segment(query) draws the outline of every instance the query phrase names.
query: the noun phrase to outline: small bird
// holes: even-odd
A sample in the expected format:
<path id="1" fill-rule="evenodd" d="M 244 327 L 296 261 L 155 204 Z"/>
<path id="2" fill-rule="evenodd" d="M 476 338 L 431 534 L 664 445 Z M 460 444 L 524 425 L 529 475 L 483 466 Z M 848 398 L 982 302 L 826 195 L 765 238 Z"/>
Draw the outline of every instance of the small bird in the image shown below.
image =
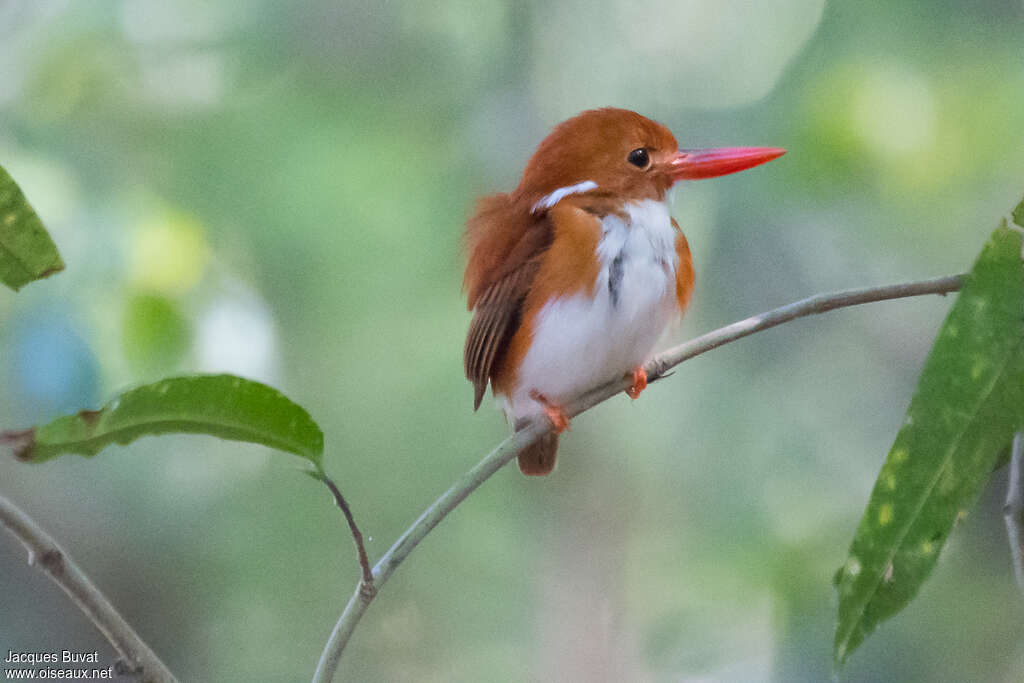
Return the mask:
<path id="1" fill-rule="evenodd" d="M 779 148 L 736 148 L 681 150 L 669 128 L 632 111 L 611 108 L 584 111 L 556 126 L 532 155 L 515 190 L 481 198 L 466 225 L 467 259 L 464 280 L 469 309 L 473 314 L 464 349 L 464 372 L 475 388 L 474 411 L 479 407 L 489 382 L 514 430 L 543 414 L 550 420 L 553 430 L 517 455 L 520 469 L 525 475 L 547 475 L 555 465 L 559 433 L 569 427 L 564 405 L 587 390 L 621 376 L 633 379 L 627 394 L 635 400 L 648 384 L 643 365 L 666 326 L 681 315 L 690 300 L 695 278 L 688 242 L 668 210 L 665 195 L 677 181 L 715 177 L 744 170 L 780 157 L 786 151 Z"/>

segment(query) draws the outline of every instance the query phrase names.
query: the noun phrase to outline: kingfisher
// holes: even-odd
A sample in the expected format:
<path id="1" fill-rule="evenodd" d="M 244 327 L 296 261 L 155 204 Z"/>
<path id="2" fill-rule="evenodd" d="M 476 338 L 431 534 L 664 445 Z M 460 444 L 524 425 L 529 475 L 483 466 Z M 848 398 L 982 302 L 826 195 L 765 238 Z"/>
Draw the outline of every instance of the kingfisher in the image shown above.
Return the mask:
<path id="1" fill-rule="evenodd" d="M 543 415 L 553 429 L 518 454 L 518 466 L 525 475 L 548 475 L 555 466 L 559 434 L 570 426 L 564 406 L 581 394 L 613 379 L 630 377 L 629 397 L 636 399 L 648 384 L 643 366 L 666 327 L 683 314 L 690 300 L 696 278 L 689 245 L 677 222 L 670 215 L 665 196 L 677 181 L 709 178 L 737 172 L 771 161 L 786 153 L 782 148 L 752 147 L 681 150 L 669 128 L 635 112 L 613 107 L 585 111 L 555 126 L 530 158 L 514 191 L 481 197 L 465 228 L 467 259 L 464 280 L 468 308 L 473 314 L 464 348 L 464 372 L 474 387 L 474 410 L 479 408 L 489 383 L 514 430 Z"/>

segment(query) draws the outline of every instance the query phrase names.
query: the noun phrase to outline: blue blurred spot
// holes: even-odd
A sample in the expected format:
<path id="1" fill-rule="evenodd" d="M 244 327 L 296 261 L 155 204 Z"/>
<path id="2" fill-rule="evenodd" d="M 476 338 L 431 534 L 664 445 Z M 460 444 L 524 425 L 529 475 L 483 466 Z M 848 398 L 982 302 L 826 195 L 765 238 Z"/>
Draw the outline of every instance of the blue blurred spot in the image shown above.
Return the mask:
<path id="1" fill-rule="evenodd" d="M 90 348 L 77 333 L 65 315 L 33 312 L 31 318 L 24 318 L 16 323 L 8 342 L 11 353 L 8 359 L 13 395 L 28 420 L 36 422 L 48 419 L 60 413 L 72 412 L 93 407 L 98 393 L 98 371 L 96 361 Z"/>

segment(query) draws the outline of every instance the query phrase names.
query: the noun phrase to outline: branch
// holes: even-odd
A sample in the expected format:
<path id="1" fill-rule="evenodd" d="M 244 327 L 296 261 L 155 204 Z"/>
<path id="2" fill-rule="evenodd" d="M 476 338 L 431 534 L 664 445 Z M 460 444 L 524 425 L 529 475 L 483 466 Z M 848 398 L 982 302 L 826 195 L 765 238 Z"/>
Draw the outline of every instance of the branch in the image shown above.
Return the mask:
<path id="1" fill-rule="evenodd" d="M 1004 518 L 1009 538 L 1012 560 L 1019 588 L 1024 593 L 1024 432 L 1018 432 L 1013 439 L 1009 471 L 1007 496 L 1004 507 Z"/>
<path id="2" fill-rule="evenodd" d="M 22 511 L 4 497 L 0 495 L 0 524 L 8 529 L 27 548 L 29 564 L 36 566 L 61 588 L 116 649 L 121 658 L 115 668 L 121 673 L 135 676 L 144 683 L 176 683 L 176 679 L 150 648 L 141 639 L 99 590 L 53 539 Z"/>
<path id="3" fill-rule="evenodd" d="M 960 290 L 965 275 L 961 274 L 921 281 L 878 287 L 855 289 L 814 296 L 734 323 L 672 348 L 658 355 L 645 365 L 650 382 L 664 377 L 670 369 L 691 358 L 741 338 L 795 319 L 840 308 L 885 300 L 932 294 L 945 294 Z M 551 426 L 545 420 L 537 420 L 520 429 L 502 442 L 436 500 L 398 539 L 373 568 L 374 584 L 378 590 L 420 541 L 463 500 L 492 475 L 516 456 L 521 449 L 533 443 L 550 430 Z M 314 683 L 326 683 L 332 680 L 343 651 L 357 624 L 373 599 L 373 595 L 366 595 L 359 585 L 343 611 L 326 644 L 313 679 Z M 566 406 L 568 415 L 575 416 L 625 390 L 633 380 L 623 378 L 594 389 Z"/>

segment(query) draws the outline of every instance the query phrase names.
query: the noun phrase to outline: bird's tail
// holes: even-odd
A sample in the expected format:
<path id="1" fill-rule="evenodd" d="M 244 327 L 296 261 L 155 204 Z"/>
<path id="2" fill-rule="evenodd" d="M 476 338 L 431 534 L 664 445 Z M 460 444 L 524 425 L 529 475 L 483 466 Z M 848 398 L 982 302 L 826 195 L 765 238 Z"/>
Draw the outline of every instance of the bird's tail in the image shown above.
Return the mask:
<path id="1" fill-rule="evenodd" d="M 518 463 L 522 473 L 529 476 L 541 476 L 549 474 L 555 466 L 558 444 L 558 433 L 547 433 L 534 443 L 518 453 Z"/>

